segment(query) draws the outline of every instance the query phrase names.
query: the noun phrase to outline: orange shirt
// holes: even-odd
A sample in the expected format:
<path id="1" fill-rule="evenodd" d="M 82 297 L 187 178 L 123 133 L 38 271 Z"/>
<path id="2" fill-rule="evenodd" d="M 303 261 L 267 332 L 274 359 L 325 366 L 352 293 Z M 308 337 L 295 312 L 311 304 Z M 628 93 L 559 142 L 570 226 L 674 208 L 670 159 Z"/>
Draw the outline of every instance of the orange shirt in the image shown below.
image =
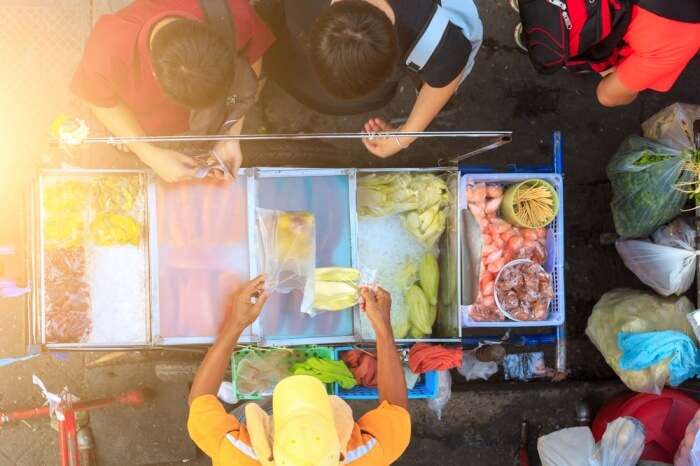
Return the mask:
<path id="1" fill-rule="evenodd" d="M 664 18 L 634 5 L 630 25 L 624 37 L 625 45 L 620 53 L 625 59 L 617 66 L 616 73 L 623 85 L 631 90 L 638 91 L 649 89 L 664 92 L 670 89 L 691 59 L 700 51 L 700 24 L 685 23 Z"/>
<path id="2" fill-rule="evenodd" d="M 256 466 L 260 465 L 256 455 L 251 446 L 250 438 L 245 425 L 240 424 L 236 418 L 226 412 L 217 398 L 212 395 L 204 395 L 195 399 L 190 406 L 188 428 L 190 436 L 197 446 L 212 459 L 213 466 Z M 411 435 L 411 423 L 409 413 L 403 408 L 383 402 L 379 407 L 367 413 L 356 423 L 350 440 L 347 447 L 347 453 L 344 464 L 355 466 L 386 466 L 396 461 L 408 447 Z"/>

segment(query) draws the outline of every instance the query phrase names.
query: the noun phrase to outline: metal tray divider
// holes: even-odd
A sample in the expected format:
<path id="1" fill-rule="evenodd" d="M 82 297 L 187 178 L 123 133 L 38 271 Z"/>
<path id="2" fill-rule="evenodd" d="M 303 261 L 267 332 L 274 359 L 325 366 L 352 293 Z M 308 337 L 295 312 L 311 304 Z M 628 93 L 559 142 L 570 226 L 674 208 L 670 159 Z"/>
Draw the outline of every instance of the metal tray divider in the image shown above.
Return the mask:
<path id="1" fill-rule="evenodd" d="M 256 277 L 259 273 L 256 255 L 257 247 L 256 222 L 257 188 L 257 169 L 251 169 L 246 170 L 247 217 L 247 228 L 249 256 L 249 279 Z M 262 339 L 262 325 L 259 316 L 251 326 L 251 334 L 248 343 L 259 343 Z M 244 335 L 241 341 L 247 340 Z"/>
<path id="2" fill-rule="evenodd" d="M 44 253 L 45 249 L 44 238 L 44 231 L 45 219 L 43 206 L 44 180 L 43 175 L 40 175 L 38 182 L 38 192 L 37 201 L 39 228 L 38 227 L 39 269 L 40 290 L 38 294 L 38 300 L 40 333 L 40 341 L 43 346 L 47 343 L 46 338 L 45 321 L 45 293 L 44 291 L 46 286 L 44 273 L 45 267 Z"/>
<path id="3" fill-rule="evenodd" d="M 160 312 L 159 289 L 159 277 L 158 236 L 156 180 L 154 174 L 149 174 L 147 181 L 147 200 L 146 205 L 149 230 L 148 246 L 150 285 L 149 295 L 150 301 L 150 318 L 148 322 L 148 333 L 151 345 L 160 344 L 163 340 L 160 335 Z"/>
<path id="4" fill-rule="evenodd" d="M 359 260 L 358 233 L 357 196 L 357 169 L 351 169 L 349 172 L 349 187 L 350 223 L 351 247 L 352 267 L 357 269 L 360 265 Z M 360 333 L 361 324 L 360 317 L 360 310 L 359 305 L 355 305 L 352 310 L 353 320 L 353 341 L 357 342 L 362 340 Z"/>

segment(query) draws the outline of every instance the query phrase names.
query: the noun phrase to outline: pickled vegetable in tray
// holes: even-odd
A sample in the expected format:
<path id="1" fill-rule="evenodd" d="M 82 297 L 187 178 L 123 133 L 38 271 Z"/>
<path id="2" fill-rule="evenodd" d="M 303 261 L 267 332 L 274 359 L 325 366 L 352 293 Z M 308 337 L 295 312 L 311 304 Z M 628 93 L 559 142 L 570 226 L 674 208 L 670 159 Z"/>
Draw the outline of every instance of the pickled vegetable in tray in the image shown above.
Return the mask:
<path id="1" fill-rule="evenodd" d="M 146 221 L 145 176 L 140 174 L 52 173 L 41 178 L 41 229 L 44 326 L 46 343 L 109 345 L 127 343 L 145 343 L 147 338 L 148 272 Z"/>

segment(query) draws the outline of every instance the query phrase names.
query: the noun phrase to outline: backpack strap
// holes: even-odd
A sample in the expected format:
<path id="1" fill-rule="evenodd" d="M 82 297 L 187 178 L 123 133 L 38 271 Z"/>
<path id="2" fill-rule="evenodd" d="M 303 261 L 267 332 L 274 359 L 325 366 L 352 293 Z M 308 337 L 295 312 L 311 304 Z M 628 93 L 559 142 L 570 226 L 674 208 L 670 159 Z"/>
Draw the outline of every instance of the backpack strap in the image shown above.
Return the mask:
<path id="1" fill-rule="evenodd" d="M 236 47 L 236 42 L 235 27 L 227 0 L 199 0 L 200 7 L 203 11 L 206 23 L 216 31 L 220 35 L 221 35 L 228 44 L 232 44 L 232 49 L 235 53 Z"/>
<path id="2" fill-rule="evenodd" d="M 433 14 L 421 33 L 416 40 L 407 54 L 405 62 L 406 66 L 410 69 L 417 72 L 423 69 L 438 46 L 450 22 L 450 15 L 440 5 L 436 3 L 433 10 Z"/>
<path id="3" fill-rule="evenodd" d="M 640 7 L 657 15 L 665 18 L 681 22 L 692 23 L 700 23 L 700 0 L 635 0 Z"/>

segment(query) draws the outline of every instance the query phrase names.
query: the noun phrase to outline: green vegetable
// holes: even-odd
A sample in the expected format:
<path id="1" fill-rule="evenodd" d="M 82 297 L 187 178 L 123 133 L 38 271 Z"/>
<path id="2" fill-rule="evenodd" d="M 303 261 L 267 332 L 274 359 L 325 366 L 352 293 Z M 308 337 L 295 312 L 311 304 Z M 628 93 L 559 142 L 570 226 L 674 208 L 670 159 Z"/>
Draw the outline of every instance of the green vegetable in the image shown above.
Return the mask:
<path id="1" fill-rule="evenodd" d="M 625 237 L 647 237 L 659 227 L 679 215 L 688 197 L 674 187 L 680 182 L 692 180 L 692 173 L 683 170 L 683 165 L 691 156 L 690 151 L 682 153 L 650 140 L 633 135 L 623 143 L 608 165 L 607 174 L 611 183 L 613 196 L 611 204 L 611 208 L 616 230 L 619 235 Z M 651 162 L 641 165 L 635 163 L 642 158 Z"/>
<path id="2" fill-rule="evenodd" d="M 398 282 L 402 290 L 407 290 L 418 281 L 418 265 L 414 262 L 409 261 L 403 265 L 399 273 L 398 278 Z"/>
<path id="3" fill-rule="evenodd" d="M 421 288 L 422 288 L 431 306 L 437 306 L 437 300 L 439 281 L 440 276 L 438 262 L 435 256 L 431 253 L 427 253 L 423 257 L 420 262 L 418 270 Z"/>
<path id="4" fill-rule="evenodd" d="M 409 318 L 410 325 L 419 332 L 425 334 L 430 334 L 432 331 L 432 327 L 435 321 L 436 313 L 432 309 L 424 292 L 419 286 L 415 285 L 406 291 L 405 296 L 406 304 L 408 308 Z"/>
<path id="5" fill-rule="evenodd" d="M 665 155 L 654 154 L 646 151 L 634 162 L 634 166 L 635 165 L 641 166 L 663 161 L 668 159 L 669 157 Z"/>

